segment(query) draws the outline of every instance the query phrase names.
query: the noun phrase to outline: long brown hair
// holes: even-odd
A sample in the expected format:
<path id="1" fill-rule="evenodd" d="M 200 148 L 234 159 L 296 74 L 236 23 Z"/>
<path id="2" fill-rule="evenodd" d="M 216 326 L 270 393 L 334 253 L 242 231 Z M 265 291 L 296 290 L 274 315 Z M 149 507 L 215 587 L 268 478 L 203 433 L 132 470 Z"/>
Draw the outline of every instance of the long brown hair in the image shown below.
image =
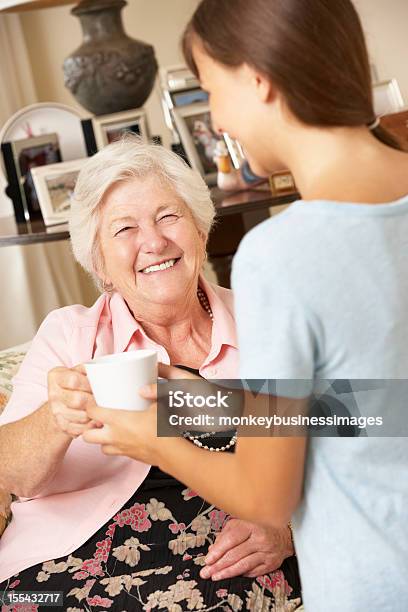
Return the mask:
<path id="1" fill-rule="evenodd" d="M 182 41 L 184 56 L 189 67 L 197 74 L 192 49 L 194 40 L 199 41 L 208 55 L 225 66 L 236 67 L 246 63 L 269 77 L 283 95 L 290 110 L 303 123 L 315 126 L 359 126 L 372 124 L 375 119 L 370 68 L 363 30 L 358 14 L 350 0 L 202 0 L 187 26 Z M 387 145 L 400 149 L 400 144 L 385 130 L 380 125 L 371 131 L 375 136 Z"/>

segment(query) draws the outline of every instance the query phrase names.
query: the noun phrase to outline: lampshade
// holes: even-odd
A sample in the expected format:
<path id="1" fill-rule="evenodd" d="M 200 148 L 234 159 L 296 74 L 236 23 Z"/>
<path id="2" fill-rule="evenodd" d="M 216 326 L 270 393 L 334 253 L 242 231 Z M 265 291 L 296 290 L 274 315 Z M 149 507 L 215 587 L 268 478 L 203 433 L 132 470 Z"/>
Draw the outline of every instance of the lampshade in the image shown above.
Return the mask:
<path id="1" fill-rule="evenodd" d="M 71 4 L 75 4 L 76 0 L 0 0 L 0 12 L 16 12 L 29 11 L 44 8 L 56 7 Z"/>

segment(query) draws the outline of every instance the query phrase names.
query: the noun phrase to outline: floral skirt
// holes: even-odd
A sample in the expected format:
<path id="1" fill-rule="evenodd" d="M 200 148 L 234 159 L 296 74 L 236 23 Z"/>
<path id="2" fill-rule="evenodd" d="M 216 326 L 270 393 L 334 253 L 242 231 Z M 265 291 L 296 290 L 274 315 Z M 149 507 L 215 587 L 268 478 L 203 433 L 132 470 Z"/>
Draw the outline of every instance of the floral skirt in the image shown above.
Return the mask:
<path id="1" fill-rule="evenodd" d="M 64 595 L 63 607 L 49 607 L 27 604 L 1 605 L 1 612 L 30 612 L 55 610 L 61 612 L 98 612 L 102 610 L 129 612 L 164 610 L 175 612 L 198 610 L 205 612 L 212 610 L 229 611 L 250 610 L 258 612 L 289 612 L 300 607 L 300 585 L 296 557 L 287 559 L 279 570 L 256 579 L 239 577 L 216 581 L 202 579 L 199 575 L 208 548 L 229 517 L 224 512 L 210 505 L 180 482 L 156 468 L 151 468 L 148 477 L 122 509 L 84 544 L 71 555 L 42 563 L 26 569 L 0 585 L 0 591 L 62 591 Z"/>

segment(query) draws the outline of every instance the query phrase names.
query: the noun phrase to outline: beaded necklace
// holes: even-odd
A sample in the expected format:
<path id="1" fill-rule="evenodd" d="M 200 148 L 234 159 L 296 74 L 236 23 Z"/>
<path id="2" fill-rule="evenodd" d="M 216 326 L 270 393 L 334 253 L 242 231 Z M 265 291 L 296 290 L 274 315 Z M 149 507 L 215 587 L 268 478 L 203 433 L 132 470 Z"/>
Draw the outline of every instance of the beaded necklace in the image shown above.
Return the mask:
<path id="1" fill-rule="evenodd" d="M 211 452 L 222 452 L 235 445 L 237 441 L 237 435 L 236 432 L 226 445 L 219 447 L 214 447 L 203 444 L 200 440 L 210 436 L 215 435 L 216 432 L 211 432 L 194 436 L 187 432 L 183 432 L 183 437 L 188 439 L 192 441 L 197 447 L 202 448 Z"/>
<path id="2" fill-rule="evenodd" d="M 207 312 L 211 320 L 213 321 L 213 315 L 211 307 L 209 303 L 209 301 L 206 294 L 205 293 L 201 288 L 202 287 L 198 287 L 197 292 L 197 296 L 203 309 Z"/>
<path id="3" fill-rule="evenodd" d="M 235 445 L 237 440 L 237 436 L 236 432 L 226 445 L 219 447 L 211 447 L 202 443 L 201 440 L 216 435 L 216 432 L 208 432 L 201 434 L 197 435 L 193 435 L 188 432 L 183 432 L 183 437 L 190 440 L 198 447 L 202 448 L 211 452 L 222 452 Z M 212 322 L 214 320 L 213 313 L 206 294 L 199 286 L 197 290 L 197 295 L 201 305 L 208 314 Z"/>

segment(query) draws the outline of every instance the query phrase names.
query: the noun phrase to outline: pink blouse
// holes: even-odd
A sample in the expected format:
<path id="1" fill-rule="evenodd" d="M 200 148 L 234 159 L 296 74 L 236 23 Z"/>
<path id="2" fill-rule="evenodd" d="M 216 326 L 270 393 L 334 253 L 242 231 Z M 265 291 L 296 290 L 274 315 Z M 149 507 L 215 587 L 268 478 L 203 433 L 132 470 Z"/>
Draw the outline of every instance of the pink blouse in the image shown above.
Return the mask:
<path id="1" fill-rule="evenodd" d="M 147 476 L 150 466 L 125 457 L 105 456 L 98 446 L 87 444 L 80 437 L 73 440 L 54 478 L 39 494 L 32 498 L 20 498 L 12 504 L 13 519 L 0 539 L 0 583 L 17 573 L 36 564 L 70 554 L 84 543 L 126 503 Z M 14 391 L 0 419 L 0 426 L 16 421 L 34 412 L 47 401 L 47 374 L 50 369 L 62 365 L 71 367 L 105 354 L 148 348 L 157 349 L 159 361 L 170 364 L 166 350 L 151 340 L 131 314 L 122 297 L 116 293 L 112 295 L 103 294 L 90 309 L 77 304 L 51 312 L 43 322 L 14 380 Z M 199 370 L 204 378 L 236 378 L 238 374 L 238 354 L 231 291 L 211 284 L 200 278 L 200 284 L 207 294 L 214 317 L 210 352 Z"/>

